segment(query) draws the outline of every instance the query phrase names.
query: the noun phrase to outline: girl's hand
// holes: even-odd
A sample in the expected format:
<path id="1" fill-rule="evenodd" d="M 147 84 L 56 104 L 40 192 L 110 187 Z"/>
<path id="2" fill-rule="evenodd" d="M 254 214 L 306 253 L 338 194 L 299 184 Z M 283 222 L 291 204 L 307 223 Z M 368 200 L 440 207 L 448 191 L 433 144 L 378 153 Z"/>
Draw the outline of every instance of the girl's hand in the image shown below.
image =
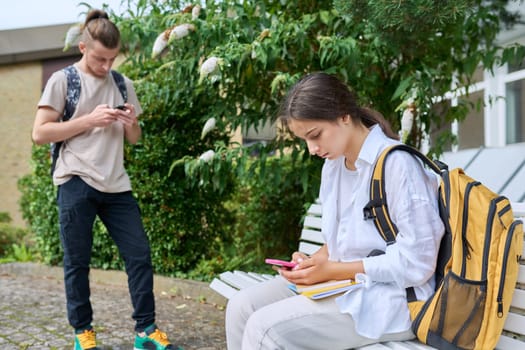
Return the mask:
<path id="1" fill-rule="evenodd" d="M 293 253 L 293 260 L 299 264 L 291 270 L 280 269 L 279 271 L 282 276 L 291 282 L 297 284 L 305 284 L 307 285 L 326 281 L 330 279 L 326 277 L 330 275 L 329 270 L 332 263 L 322 256 L 317 256 L 307 257 L 306 255 L 299 253 Z"/>
<path id="2" fill-rule="evenodd" d="M 339 262 L 328 260 L 327 255 L 321 254 L 314 254 L 298 263 L 298 266 L 291 270 L 280 269 L 279 272 L 282 276 L 291 282 L 297 284 L 311 285 L 312 284 L 324 282 L 331 280 L 335 280 L 354 279 L 356 273 L 365 273 L 362 260 L 358 260 L 350 262 Z"/>
<path id="3" fill-rule="evenodd" d="M 299 264 L 303 261 L 309 258 L 306 254 L 299 252 L 294 252 L 292 255 L 292 261 L 293 261 Z"/>

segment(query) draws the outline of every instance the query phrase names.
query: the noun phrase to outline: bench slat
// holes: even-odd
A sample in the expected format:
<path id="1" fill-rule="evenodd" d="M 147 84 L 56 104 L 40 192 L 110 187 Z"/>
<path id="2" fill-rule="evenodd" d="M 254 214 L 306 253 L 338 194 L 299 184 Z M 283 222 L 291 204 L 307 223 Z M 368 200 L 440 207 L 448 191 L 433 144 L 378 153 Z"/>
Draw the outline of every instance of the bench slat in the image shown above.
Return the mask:
<path id="1" fill-rule="evenodd" d="M 307 215 L 314 216 L 321 216 L 322 214 L 322 207 L 320 204 L 316 203 L 314 204 L 312 204 L 307 211 Z"/>
<path id="2" fill-rule="evenodd" d="M 515 289 L 512 299 L 511 303 L 511 307 L 512 307 L 525 310 L 525 290 L 517 289 Z"/>
<path id="3" fill-rule="evenodd" d="M 257 279 L 252 278 L 246 273 L 241 273 L 240 271 L 236 271 L 232 272 L 228 271 L 220 274 L 220 279 L 224 281 L 232 286 L 239 288 L 237 289 L 242 289 L 253 285 L 258 283 Z"/>
<path id="4" fill-rule="evenodd" d="M 217 278 L 214 278 L 210 284 L 210 288 L 211 288 L 218 293 L 222 295 L 226 298 L 229 299 L 235 295 L 238 291 L 239 290 L 229 285 L 223 281 Z"/>
<path id="5" fill-rule="evenodd" d="M 261 280 L 261 276 L 260 274 L 252 273 L 254 272 L 250 273 L 244 271 L 234 270 L 234 275 L 239 277 L 243 279 L 250 285 L 247 286 L 250 286 L 259 283 Z"/>
<path id="6" fill-rule="evenodd" d="M 522 341 L 517 340 L 504 335 L 502 335 L 499 340 L 497 346 L 496 344 L 496 349 L 501 350 L 514 350 L 523 349 L 524 346 Z"/>
<path id="7" fill-rule="evenodd" d="M 244 280 L 235 275 L 230 270 L 226 272 L 220 274 L 220 279 L 230 285 L 238 289 L 242 289 L 250 285 Z"/>
<path id="8" fill-rule="evenodd" d="M 311 228 L 320 230 L 322 225 L 321 223 L 322 219 L 319 217 L 306 216 L 304 222 L 303 227 L 306 228 Z"/>
<path id="9" fill-rule="evenodd" d="M 504 325 L 503 329 L 514 333 L 525 335 L 525 316 L 517 314 L 518 313 L 509 313 Z"/>
<path id="10" fill-rule="evenodd" d="M 392 342 L 377 343 L 358 348 L 356 349 L 363 350 L 385 350 L 389 349 L 396 350 L 436 350 L 433 347 L 423 344 L 416 340 L 412 341 Z"/>
<path id="11" fill-rule="evenodd" d="M 394 342 L 389 342 L 383 343 L 386 345 L 391 349 L 398 350 L 436 350 L 433 347 L 423 344 L 416 340 L 412 341 Z"/>
<path id="12" fill-rule="evenodd" d="M 518 273 L 518 277 L 517 281 L 520 283 L 525 283 L 525 265 L 520 265 Z M 525 247 L 525 242 L 524 245 Z"/>
<path id="13" fill-rule="evenodd" d="M 273 279 L 276 275 L 265 274 L 261 274 L 252 272 L 248 272 L 248 274 L 249 276 L 262 282 L 263 281 L 271 279 Z"/>
<path id="14" fill-rule="evenodd" d="M 250 278 L 254 279 L 258 282 L 261 282 L 267 280 L 260 275 L 260 274 L 252 272 L 247 272 L 247 274 Z"/>
<path id="15" fill-rule="evenodd" d="M 517 218 L 525 218 L 525 202 L 512 202 L 511 205 L 513 212 L 514 216 Z"/>
<path id="16" fill-rule="evenodd" d="M 313 230 L 309 229 L 303 229 L 301 233 L 301 238 L 300 238 L 303 242 L 303 240 L 317 243 L 320 245 L 324 244 L 324 240 L 322 234 L 318 231 Z"/>
<path id="17" fill-rule="evenodd" d="M 316 252 L 320 247 L 319 245 L 314 244 L 306 242 L 300 242 L 299 247 L 299 251 L 308 255 L 310 255 Z"/>
<path id="18" fill-rule="evenodd" d="M 362 347 L 355 348 L 358 350 L 386 350 L 391 348 L 381 343 L 376 343 L 374 344 L 369 345 Z"/>

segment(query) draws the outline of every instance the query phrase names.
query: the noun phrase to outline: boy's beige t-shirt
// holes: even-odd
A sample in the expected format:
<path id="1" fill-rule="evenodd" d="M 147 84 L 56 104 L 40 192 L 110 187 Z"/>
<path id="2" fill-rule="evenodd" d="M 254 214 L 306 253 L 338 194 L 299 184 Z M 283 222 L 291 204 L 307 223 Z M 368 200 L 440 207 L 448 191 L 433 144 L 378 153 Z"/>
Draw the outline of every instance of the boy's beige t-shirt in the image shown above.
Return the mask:
<path id="1" fill-rule="evenodd" d="M 74 175 L 78 175 L 89 185 L 102 192 L 111 193 L 117 193 L 131 190 L 131 184 L 123 163 L 124 133 L 123 123 L 117 121 L 106 127 L 97 127 L 64 141 L 61 147 L 53 177 L 54 185 L 60 185 L 66 182 Z M 81 91 L 78 104 L 71 119 L 90 113 L 100 104 L 106 104 L 114 106 L 124 103 L 122 96 L 112 76 L 108 74 L 105 78 L 100 78 L 84 73 L 75 65 L 80 77 Z M 57 71 L 50 77 L 37 107 L 48 106 L 63 114 L 66 99 L 67 79 L 64 71 Z M 136 115 L 140 115 L 142 111 L 131 81 L 125 77 L 128 97 L 128 103 L 135 105 Z"/>

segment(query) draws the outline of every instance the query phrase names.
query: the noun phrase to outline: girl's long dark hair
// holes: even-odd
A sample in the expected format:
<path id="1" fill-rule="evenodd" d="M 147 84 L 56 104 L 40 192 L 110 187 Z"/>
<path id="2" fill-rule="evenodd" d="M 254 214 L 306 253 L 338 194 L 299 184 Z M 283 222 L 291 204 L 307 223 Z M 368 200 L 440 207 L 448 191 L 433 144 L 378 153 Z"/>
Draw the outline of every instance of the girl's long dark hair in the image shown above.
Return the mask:
<path id="1" fill-rule="evenodd" d="M 334 122 L 340 117 L 347 115 L 351 117 L 354 122 L 361 123 L 367 127 L 379 124 L 385 134 L 389 137 L 395 139 L 399 139 L 398 135 L 394 133 L 388 121 L 378 112 L 369 108 L 361 107 L 357 104 L 357 99 L 355 95 L 348 86 L 336 77 L 322 72 L 312 73 L 304 77 L 291 89 L 280 107 L 279 117 L 286 125 L 290 119 L 303 120 L 322 120 Z"/>

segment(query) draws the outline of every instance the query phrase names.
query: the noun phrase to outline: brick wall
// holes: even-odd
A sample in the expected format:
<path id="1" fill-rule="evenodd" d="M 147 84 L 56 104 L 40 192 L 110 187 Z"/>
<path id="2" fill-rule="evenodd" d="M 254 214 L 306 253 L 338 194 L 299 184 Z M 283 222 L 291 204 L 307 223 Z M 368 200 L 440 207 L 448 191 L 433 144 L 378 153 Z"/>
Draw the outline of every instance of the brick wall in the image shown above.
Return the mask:
<path id="1" fill-rule="evenodd" d="M 18 179 L 29 172 L 30 168 L 29 163 L 31 155 L 31 132 L 37 104 L 41 91 L 41 83 L 42 71 L 41 64 L 32 62 L 7 65 L 0 65 L 0 161 L 2 165 L 0 173 L 0 212 L 8 212 L 13 220 L 13 224 L 17 226 L 24 226 L 18 203 L 20 196 L 17 186 Z"/>

